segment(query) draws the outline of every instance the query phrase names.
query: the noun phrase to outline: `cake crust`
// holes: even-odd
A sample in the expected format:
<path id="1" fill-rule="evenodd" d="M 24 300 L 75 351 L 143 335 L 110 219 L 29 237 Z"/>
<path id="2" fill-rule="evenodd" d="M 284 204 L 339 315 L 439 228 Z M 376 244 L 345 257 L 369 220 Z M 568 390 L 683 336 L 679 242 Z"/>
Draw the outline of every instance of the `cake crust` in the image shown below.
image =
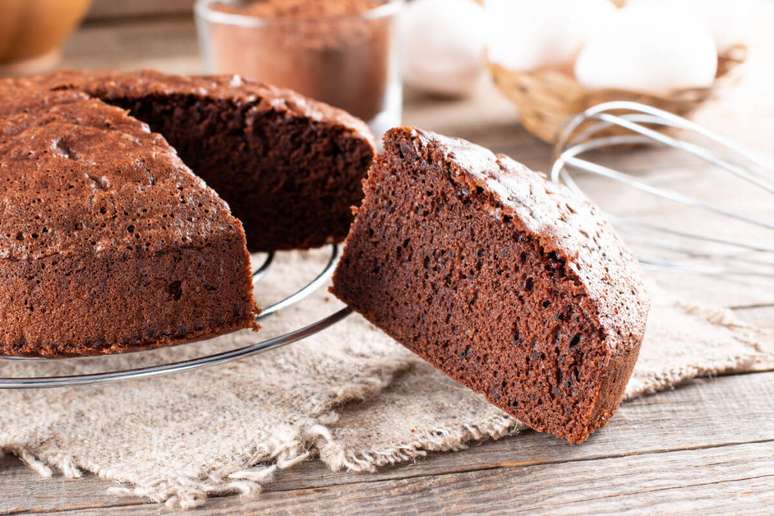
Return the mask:
<path id="1" fill-rule="evenodd" d="M 359 204 L 362 197 L 361 183 L 375 154 L 373 138 L 364 122 L 341 110 L 285 89 L 242 79 L 238 76 L 178 76 L 148 70 L 133 72 L 87 72 L 65 71 L 24 80 L 54 91 L 78 91 L 124 109 L 162 135 L 177 151 L 184 162 L 228 203 L 233 213 L 243 223 L 250 251 L 306 249 L 343 241 L 353 220 L 350 206 Z"/>
<path id="2" fill-rule="evenodd" d="M 644 332 L 649 307 L 636 261 L 595 206 L 512 160 L 467 142 L 411 128 L 397 128 L 385 135 L 385 152 L 372 167 L 365 185 L 366 195 L 347 240 L 345 251 L 334 277 L 332 292 L 390 335 L 454 379 L 484 395 L 486 399 L 539 431 L 549 432 L 572 443 L 580 443 L 609 420 L 619 403 L 635 363 Z"/>

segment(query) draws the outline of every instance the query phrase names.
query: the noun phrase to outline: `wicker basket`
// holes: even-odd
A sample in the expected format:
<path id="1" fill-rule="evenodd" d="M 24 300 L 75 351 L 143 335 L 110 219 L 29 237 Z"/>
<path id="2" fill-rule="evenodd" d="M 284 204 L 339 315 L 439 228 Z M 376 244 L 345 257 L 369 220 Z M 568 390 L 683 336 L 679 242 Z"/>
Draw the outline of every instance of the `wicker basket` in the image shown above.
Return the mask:
<path id="1" fill-rule="evenodd" d="M 719 57 L 717 76 L 713 85 L 707 88 L 676 90 L 667 95 L 654 95 L 616 89 L 587 90 L 577 82 L 570 72 L 553 69 L 525 71 L 514 71 L 490 62 L 489 69 L 496 85 L 518 108 L 523 126 L 531 133 L 548 143 L 555 143 L 564 124 L 573 116 L 598 103 L 616 100 L 626 100 L 642 102 L 684 116 L 690 114 L 716 93 L 718 89 L 727 84 L 738 76 L 731 72 L 746 60 L 747 48 L 740 45 L 731 49 Z"/>

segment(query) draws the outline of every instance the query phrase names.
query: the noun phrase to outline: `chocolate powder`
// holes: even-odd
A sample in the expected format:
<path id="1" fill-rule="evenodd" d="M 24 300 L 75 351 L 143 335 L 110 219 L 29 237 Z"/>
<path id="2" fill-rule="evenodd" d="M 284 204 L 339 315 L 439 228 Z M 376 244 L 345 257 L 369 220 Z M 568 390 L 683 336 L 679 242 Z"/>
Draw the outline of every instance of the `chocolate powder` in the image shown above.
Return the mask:
<path id="1" fill-rule="evenodd" d="M 386 2 L 378 0 L 257 0 L 250 3 L 240 5 L 223 3 L 215 4 L 214 8 L 219 11 L 262 18 L 287 18 L 301 19 L 315 17 L 331 17 L 360 15 Z"/>

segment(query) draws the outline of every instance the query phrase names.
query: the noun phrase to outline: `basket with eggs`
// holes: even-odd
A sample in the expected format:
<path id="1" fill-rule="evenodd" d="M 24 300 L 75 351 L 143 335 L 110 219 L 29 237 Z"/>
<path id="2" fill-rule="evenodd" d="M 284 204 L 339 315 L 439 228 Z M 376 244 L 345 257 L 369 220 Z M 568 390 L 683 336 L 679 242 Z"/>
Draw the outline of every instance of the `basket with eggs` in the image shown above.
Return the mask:
<path id="1" fill-rule="evenodd" d="M 688 115 L 716 94 L 718 90 L 738 76 L 738 66 L 746 60 L 745 0 L 631 0 L 614 2 L 609 0 L 447 0 L 446 10 L 450 12 L 453 3 L 465 9 L 465 48 L 456 34 L 452 45 L 457 68 L 466 65 L 468 82 L 472 81 L 476 52 L 483 53 L 481 68 L 489 73 L 498 89 L 517 107 L 522 123 L 527 130 L 546 142 L 555 143 L 562 128 L 571 117 L 598 103 L 615 100 L 629 100 L 641 102 L 682 115 Z M 448 91 L 455 83 L 452 77 L 445 79 L 436 74 L 438 82 Z M 408 82 L 417 74 L 415 70 L 408 70 Z M 440 56 L 434 56 L 434 63 L 443 62 Z M 437 40 L 434 49 L 444 46 Z M 458 82 L 458 92 L 465 88 Z"/>

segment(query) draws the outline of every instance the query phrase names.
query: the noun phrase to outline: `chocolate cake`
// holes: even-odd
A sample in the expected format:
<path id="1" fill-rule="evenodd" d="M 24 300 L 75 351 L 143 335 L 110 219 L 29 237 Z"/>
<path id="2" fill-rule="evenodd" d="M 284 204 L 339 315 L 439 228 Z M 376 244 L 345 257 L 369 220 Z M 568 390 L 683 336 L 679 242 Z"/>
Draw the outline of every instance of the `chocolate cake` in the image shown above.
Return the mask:
<path id="1" fill-rule="evenodd" d="M 365 185 L 365 198 L 354 222 L 331 291 L 391 336 L 455 380 L 484 395 L 486 399 L 533 428 L 579 444 L 606 423 L 618 406 L 638 355 L 648 312 L 647 294 L 638 276 L 638 265 L 594 206 L 514 161 L 467 142 L 409 128 L 397 128 L 385 135 L 385 153 L 376 159 Z"/>
<path id="2" fill-rule="evenodd" d="M 243 80 L 237 76 L 217 77 L 185 77 L 145 71 L 124 73 L 88 73 L 66 72 L 38 78 L 41 83 L 53 90 L 74 89 L 124 109 L 162 135 L 177 151 L 184 162 L 228 203 L 234 215 L 243 222 L 250 251 L 260 251 L 318 247 L 327 243 L 340 242 L 345 238 L 352 220 L 351 206 L 359 204 L 362 197 L 361 185 L 375 152 L 371 136 L 366 125 L 344 112 L 287 90 Z"/>
<path id="3" fill-rule="evenodd" d="M 25 80 L 0 80 L 0 354 L 52 357 L 109 353 L 197 340 L 243 328 L 255 328 L 256 305 L 253 299 L 249 257 L 243 228 L 221 199 L 185 166 L 162 136 L 149 131 L 146 125 L 117 108 L 77 91 L 52 91 Z"/>

